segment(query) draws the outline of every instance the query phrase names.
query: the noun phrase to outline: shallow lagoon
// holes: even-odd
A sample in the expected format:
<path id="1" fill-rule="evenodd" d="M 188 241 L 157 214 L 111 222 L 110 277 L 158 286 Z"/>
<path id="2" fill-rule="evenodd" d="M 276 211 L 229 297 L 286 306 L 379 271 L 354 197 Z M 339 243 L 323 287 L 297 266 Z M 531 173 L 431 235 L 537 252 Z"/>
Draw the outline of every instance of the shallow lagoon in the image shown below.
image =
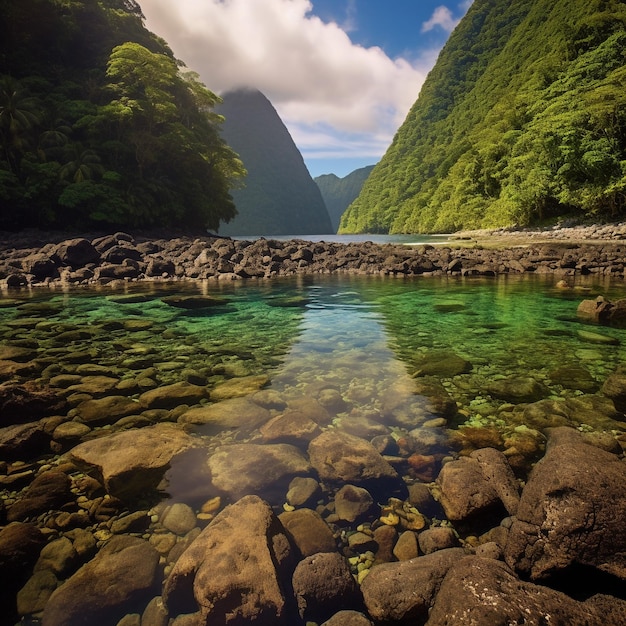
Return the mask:
<path id="1" fill-rule="evenodd" d="M 320 429 L 338 428 L 368 440 L 387 436 L 399 445 L 382 451 L 407 482 L 432 482 L 445 459 L 488 445 L 504 450 L 521 479 L 542 451 L 541 428 L 564 423 L 586 431 L 623 432 L 621 417 L 608 408 L 600 391 L 602 383 L 626 358 L 626 330 L 587 325 L 575 317 L 579 301 L 601 294 L 610 299 L 624 297 L 624 286 L 579 278 L 567 289 L 559 288 L 555 277 L 436 279 L 396 279 L 334 276 L 240 283 L 160 284 L 128 285 L 122 290 L 102 286 L 95 290 L 13 292 L 0 299 L 0 330 L 3 345 L 32 349 L 32 359 L 16 368 L 4 367 L 3 381 L 35 380 L 67 397 L 71 407 L 66 416 L 56 416 L 58 423 L 81 420 L 75 409 L 90 393 L 60 382 L 64 376 L 116 378 L 115 388 L 93 392 L 94 397 L 121 393 L 135 399 L 153 388 L 188 381 L 214 394 L 198 402 L 201 406 L 264 389 L 271 417 L 281 413 L 281 404 L 268 402 L 268 396 L 287 403 L 311 398 L 328 413 Z M 192 454 L 171 469 L 158 493 L 146 493 L 117 514 L 148 509 L 152 521 L 143 536 L 164 532 L 159 517 L 167 503 L 183 502 L 198 512 L 207 501 L 212 503 L 197 522 L 201 528 L 234 497 L 209 484 L 198 490 L 191 482 L 211 479 L 189 464 L 205 459 Z M 263 426 L 218 429 L 188 424 L 184 427 L 210 451 L 225 444 L 268 441 L 261 433 Z M 165 411 L 139 411 L 135 419 L 96 420 L 83 439 L 90 439 L 133 427 L 148 426 L 159 420 L 175 422 L 187 407 L 172 407 Z M 356 529 L 334 518 L 332 489 L 326 489 L 316 504 L 348 556 L 347 537 Z M 24 459 L 25 467 L 59 463 L 77 441 L 53 441 L 51 450 L 37 459 Z M 271 490 L 275 510 L 291 509 L 284 489 Z M 2 496 L 8 507 L 20 496 L 17 489 L 6 488 Z M 561 403 L 556 422 L 553 409 L 539 410 L 544 401 Z M 306 453 L 309 438 L 288 438 Z M 415 448 L 406 443 L 410 432 L 422 442 Z M 107 529 L 107 521 L 92 525 L 92 531 Z M 507 385 L 512 381 L 530 381 L 537 385 Z M 8 474 L 22 466 L 7 465 Z M 165 573 L 172 564 L 163 558 Z"/>

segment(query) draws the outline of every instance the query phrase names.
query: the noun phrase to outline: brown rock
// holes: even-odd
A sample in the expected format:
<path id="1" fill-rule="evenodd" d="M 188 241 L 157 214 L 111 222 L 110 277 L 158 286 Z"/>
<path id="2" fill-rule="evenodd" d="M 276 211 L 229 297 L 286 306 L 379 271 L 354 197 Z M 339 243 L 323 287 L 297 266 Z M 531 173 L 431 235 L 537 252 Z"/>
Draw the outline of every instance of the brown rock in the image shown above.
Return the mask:
<path id="1" fill-rule="evenodd" d="M 300 616 L 308 621 L 322 621 L 328 618 L 341 609 L 359 609 L 362 605 L 362 600 L 355 581 L 345 559 L 337 552 L 330 553 L 319 553 L 308 557 L 301 561 L 296 568 L 293 575 L 293 587 L 297 602 Z"/>
<path id="2" fill-rule="evenodd" d="M 96 399 L 91 399 L 80 403 L 76 408 L 76 416 L 84 423 L 91 427 L 101 425 L 111 424 L 124 417 L 136 414 L 141 412 L 142 408 L 138 403 L 124 396 L 105 396 L 107 397 Z"/>
<path id="3" fill-rule="evenodd" d="M 50 436 L 45 431 L 41 422 L 33 422 L 25 424 L 10 426 L 4 428 L 0 428 L 0 458 L 7 461 L 22 460 L 28 460 L 49 451 Z"/>
<path id="4" fill-rule="evenodd" d="M 352 485 L 345 485 L 335 494 L 335 511 L 340 520 L 354 522 L 361 517 L 365 516 L 373 507 L 374 501 L 371 495 L 366 489 Z"/>
<path id="5" fill-rule="evenodd" d="M 164 423 L 149 427 L 118 432 L 109 436 L 81 443 L 70 451 L 70 456 L 75 462 L 97 472 L 100 481 L 111 495 L 122 498 L 131 498 L 145 490 L 155 488 L 176 456 L 196 445 L 197 441 L 172 424 Z"/>
<path id="6" fill-rule="evenodd" d="M 71 482 L 68 476 L 62 472 L 55 470 L 49 470 L 37 476 L 28 488 L 21 494 L 19 499 L 10 507 L 7 517 L 8 521 L 22 521 L 28 518 L 37 516 L 42 513 L 59 508 L 65 504 L 72 501 L 74 497 L 70 490 Z"/>
<path id="7" fill-rule="evenodd" d="M 270 419 L 270 411 L 245 398 L 234 398 L 219 402 L 207 404 L 192 408 L 184 412 L 178 419 L 180 424 L 199 426 L 197 430 L 205 434 L 227 430 L 242 429 L 246 431 L 252 430 Z"/>
<path id="8" fill-rule="evenodd" d="M 152 409 L 156 408 L 171 409 L 184 404 L 190 405 L 197 404 L 201 400 L 208 397 L 208 393 L 207 388 L 185 382 L 179 382 L 169 385 L 161 386 L 145 392 L 140 396 L 139 401 L 145 408 Z"/>
<path id="9" fill-rule="evenodd" d="M 291 591 L 284 581 L 290 580 L 294 565 L 292 549 L 282 526 L 267 503 L 255 496 L 248 496 L 225 508 L 202 532 L 177 561 L 164 586 L 163 598 L 171 614 L 192 613 L 200 609 L 201 624 L 220 626 L 248 623 L 255 620 L 259 623 L 290 624 L 292 616 Z"/>
<path id="10" fill-rule="evenodd" d="M 95 558 L 82 567 L 60 587 L 53 593 L 44 610 L 42 625 L 47 626 L 60 626 L 70 624 L 116 623 L 119 619 L 136 608 L 144 606 L 146 601 L 155 594 L 159 554 L 146 540 L 129 536 L 115 536 L 102 548 Z"/>

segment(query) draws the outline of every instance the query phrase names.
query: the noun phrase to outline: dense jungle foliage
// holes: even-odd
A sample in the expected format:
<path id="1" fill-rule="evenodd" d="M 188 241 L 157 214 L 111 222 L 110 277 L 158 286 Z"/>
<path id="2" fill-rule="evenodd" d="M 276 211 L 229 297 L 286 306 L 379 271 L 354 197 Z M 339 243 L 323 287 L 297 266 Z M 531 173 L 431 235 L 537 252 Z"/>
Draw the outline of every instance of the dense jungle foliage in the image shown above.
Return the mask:
<path id="1" fill-rule="evenodd" d="M 138 227 L 175 225 L 180 228 L 215 228 L 236 214 L 230 191 L 231 183 L 246 172 L 236 154 L 223 142 L 218 131 L 221 118 L 212 111 L 219 99 L 177 61 L 165 42 L 144 28 L 140 6 L 133 0 L 0 0 L 0 229 L 18 229 L 25 226 L 82 228 L 98 225 L 122 225 Z"/>
<path id="2" fill-rule="evenodd" d="M 594 220 L 617 219 L 626 213 L 626 3 L 615 0 L 477 0 L 453 33 L 424 84 L 421 93 L 391 145 L 342 219 L 340 232 L 447 232 L 465 228 L 529 225 L 563 216 Z"/>
<path id="3" fill-rule="evenodd" d="M 320 190 L 330 217 L 334 233 L 338 230 L 341 217 L 347 208 L 358 196 L 362 188 L 365 181 L 371 172 L 374 166 L 372 165 L 357 169 L 346 176 L 341 178 L 334 174 L 326 174 L 318 176 L 314 179 Z"/>

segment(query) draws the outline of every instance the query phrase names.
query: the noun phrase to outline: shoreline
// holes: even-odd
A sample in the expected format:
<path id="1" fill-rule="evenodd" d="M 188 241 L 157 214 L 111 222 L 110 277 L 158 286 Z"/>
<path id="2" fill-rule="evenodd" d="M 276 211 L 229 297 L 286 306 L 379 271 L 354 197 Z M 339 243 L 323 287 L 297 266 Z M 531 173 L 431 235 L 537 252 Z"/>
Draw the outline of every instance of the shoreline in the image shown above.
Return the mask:
<path id="1" fill-rule="evenodd" d="M 240 280 L 302 275 L 329 274 L 411 276 L 483 276 L 537 274 L 554 274 L 562 277 L 592 275 L 623 279 L 626 275 L 626 223 L 609 225 L 526 230 L 461 231 L 450 236 L 450 240 L 436 244 L 373 243 L 369 241 L 344 243 L 298 239 L 236 239 L 189 233 L 174 233 L 168 238 L 162 232 L 97 234 L 44 233 L 37 231 L 9 234 L 0 232 L 0 288 L 8 289 L 35 286 L 69 285 L 83 286 L 109 284 L 116 281 L 129 282 L 165 280 Z"/>

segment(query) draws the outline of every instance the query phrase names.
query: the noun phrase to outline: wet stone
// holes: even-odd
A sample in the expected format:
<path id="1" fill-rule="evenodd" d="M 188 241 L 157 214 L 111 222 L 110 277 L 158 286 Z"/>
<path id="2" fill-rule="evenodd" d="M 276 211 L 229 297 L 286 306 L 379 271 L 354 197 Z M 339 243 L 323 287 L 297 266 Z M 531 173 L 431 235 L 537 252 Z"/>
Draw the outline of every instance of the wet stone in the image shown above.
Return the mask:
<path id="1" fill-rule="evenodd" d="M 168 530 L 177 535 L 183 536 L 197 526 L 197 520 L 195 512 L 188 505 L 181 503 L 176 503 L 167 508 L 161 520 L 162 525 Z"/>
<path id="2" fill-rule="evenodd" d="M 287 502 L 293 506 L 298 507 L 312 504 L 320 498 L 322 494 L 320 485 L 314 478 L 306 477 L 295 477 L 290 483 L 286 498 Z"/>
<path id="3" fill-rule="evenodd" d="M 364 488 L 348 484 L 343 486 L 335 495 L 335 511 L 340 519 L 349 522 L 354 522 L 360 518 L 364 517 L 373 507 L 374 501 L 370 493 Z"/>
<path id="4" fill-rule="evenodd" d="M 279 519 L 303 557 L 309 556 L 321 552 L 334 552 L 337 548 L 333 533 L 317 512 L 310 509 L 303 508 L 295 511 L 280 513 Z"/>

